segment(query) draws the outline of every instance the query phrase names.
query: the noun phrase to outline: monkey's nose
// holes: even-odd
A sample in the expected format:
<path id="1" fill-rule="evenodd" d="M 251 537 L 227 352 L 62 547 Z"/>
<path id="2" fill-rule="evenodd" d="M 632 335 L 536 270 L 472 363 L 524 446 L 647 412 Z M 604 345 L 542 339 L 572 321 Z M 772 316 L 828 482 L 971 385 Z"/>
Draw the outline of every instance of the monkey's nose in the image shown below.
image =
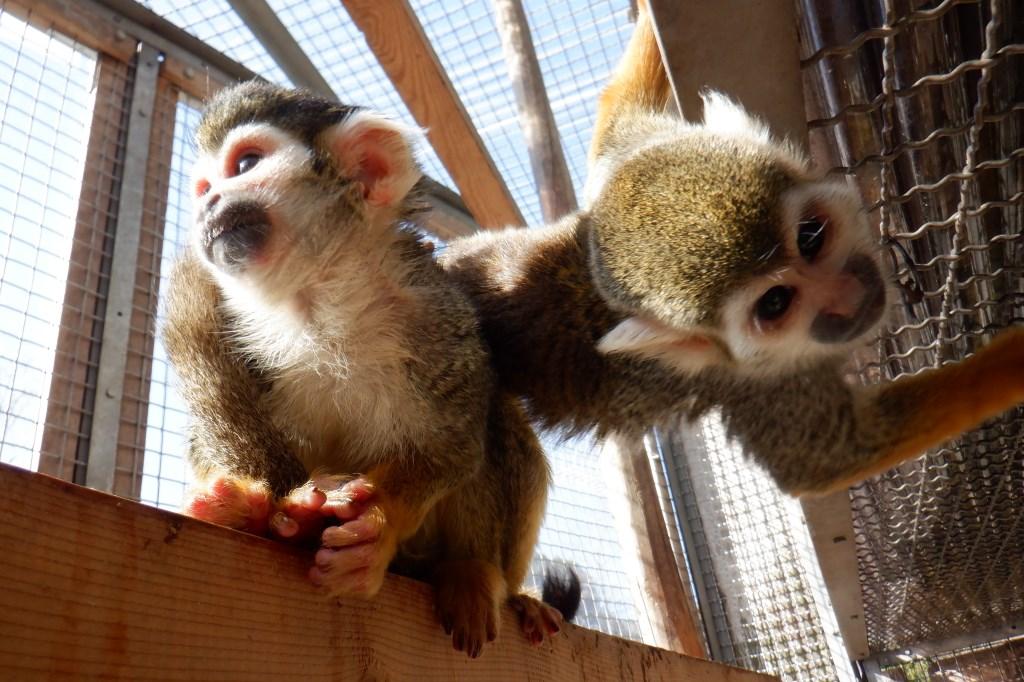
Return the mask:
<path id="1" fill-rule="evenodd" d="M 838 295 L 849 297 L 844 302 L 837 302 L 835 298 L 831 305 L 827 303 L 823 306 L 811 324 L 810 333 L 813 338 L 823 343 L 843 343 L 854 339 L 867 331 L 881 318 L 885 304 L 885 290 L 878 268 L 872 260 L 865 256 L 856 256 L 850 260 L 842 276 L 842 283 L 837 285 Z"/>
<path id="2" fill-rule="evenodd" d="M 244 268 L 259 251 L 266 241 L 270 232 L 270 216 L 260 204 L 250 201 L 225 201 L 214 209 L 205 212 L 203 239 L 207 258 L 214 264 L 229 272 L 234 272 Z"/>

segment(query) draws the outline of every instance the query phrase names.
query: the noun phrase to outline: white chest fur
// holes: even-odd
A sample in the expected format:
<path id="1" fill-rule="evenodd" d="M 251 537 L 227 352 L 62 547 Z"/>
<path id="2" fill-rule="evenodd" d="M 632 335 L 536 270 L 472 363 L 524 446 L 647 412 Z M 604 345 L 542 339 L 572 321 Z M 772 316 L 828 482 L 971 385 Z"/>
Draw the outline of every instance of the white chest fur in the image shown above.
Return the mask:
<path id="1" fill-rule="evenodd" d="M 404 293 L 385 287 L 347 286 L 337 281 L 303 288 L 283 305 L 267 306 L 250 294 L 241 296 L 226 290 L 228 307 L 236 314 L 240 346 L 246 348 L 253 362 L 273 381 L 266 403 L 276 424 L 295 440 L 296 452 L 309 470 L 324 469 L 339 473 L 365 471 L 383 456 L 393 458 L 422 437 L 430 422 L 429 403 L 421 399 L 410 379 L 410 363 L 415 361 L 407 333 L 409 316 L 416 308 Z"/>

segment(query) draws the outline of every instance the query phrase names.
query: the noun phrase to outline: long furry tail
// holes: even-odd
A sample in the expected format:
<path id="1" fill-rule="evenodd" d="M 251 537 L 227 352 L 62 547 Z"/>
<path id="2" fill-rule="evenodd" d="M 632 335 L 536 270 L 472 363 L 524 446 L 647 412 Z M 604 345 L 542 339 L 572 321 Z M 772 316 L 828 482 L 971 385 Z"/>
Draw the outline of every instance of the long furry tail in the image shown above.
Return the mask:
<path id="1" fill-rule="evenodd" d="M 542 586 L 542 601 L 553 607 L 560 612 L 566 622 L 571 622 L 576 614 L 581 602 L 581 582 L 575 570 L 566 563 L 550 564 L 545 573 Z"/>
<path id="2" fill-rule="evenodd" d="M 638 2 L 638 14 L 634 31 L 610 82 L 603 91 L 599 99 L 596 122 L 590 149 L 591 163 L 599 155 L 610 127 L 629 110 L 640 110 L 650 112 L 664 112 L 671 102 L 673 95 L 669 79 L 661 58 L 649 9 L 645 0 Z"/>

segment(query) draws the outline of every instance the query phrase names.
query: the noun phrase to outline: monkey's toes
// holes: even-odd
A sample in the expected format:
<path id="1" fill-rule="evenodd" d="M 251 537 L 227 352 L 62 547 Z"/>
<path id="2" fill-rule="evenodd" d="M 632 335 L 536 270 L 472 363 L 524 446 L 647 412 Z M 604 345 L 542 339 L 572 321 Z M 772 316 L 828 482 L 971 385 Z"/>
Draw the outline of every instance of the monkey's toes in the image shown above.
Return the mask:
<path id="1" fill-rule="evenodd" d="M 531 596 L 520 594 L 509 598 L 508 602 L 516 612 L 519 619 L 521 630 L 531 644 L 538 645 L 542 643 L 546 637 L 553 636 L 560 631 L 563 620 L 562 615 L 553 607 Z"/>
<path id="2" fill-rule="evenodd" d="M 256 534 L 263 534 L 267 532 L 272 503 L 268 487 L 260 482 L 230 477 L 225 475 L 211 479 L 193 489 L 190 493 L 184 507 L 185 513 L 195 518 Z"/>
<path id="3" fill-rule="evenodd" d="M 465 602 L 444 607 L 438 604 L 438 617 L 446 633 L 451 635 L 453 647 L 458 651 L 462 651 L 472 658 L 479 657 L 485 643 L 493 641 L 497 637 L 500 616 L 497 608 L 492 604 L 484 602 L 478 603 L 470 603 L 474 600 L 466 600 Z"/>
<path id="4" fill-rule="evenodd" d="M 440 563 L 435 570 L 435 612 L 446 633 L 451 635 L 454 648 L 465 652 L 471 657 L 479 656 L 485 643 L 496 639 L 500 624 L 500 603 L 505 588 L 503 576 L 493 564 L 478 560 L 464 560 Z"/>

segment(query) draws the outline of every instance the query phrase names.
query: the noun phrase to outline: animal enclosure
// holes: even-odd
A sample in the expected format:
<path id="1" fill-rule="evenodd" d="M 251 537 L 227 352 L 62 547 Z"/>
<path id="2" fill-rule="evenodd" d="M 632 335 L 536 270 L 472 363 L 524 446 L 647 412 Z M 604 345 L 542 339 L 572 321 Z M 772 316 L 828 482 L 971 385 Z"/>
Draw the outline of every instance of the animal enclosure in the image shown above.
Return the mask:
<path id="1" fill-rule="evenodd" d="M 195 153 L 191 140 L 203 99 L 227 83 L 255 76 L 335 94 L 432 129 L 420 160 L 431 179 L 429 226 L 440 250 L 452 236 L 513 222 L 539 224 L 546 215 L 490 1 L 171 2 L 0 0 L 0 461 L 169 510 L 179 510 L 188 475 L 183 461 L 188 415 L 159 337 L 161 291 L 192 219 L 188 176 Z M 944 448 L 837 495 L 802 504 L 780 496 L 713 420 L 652 433 L 640 458 L 658 517 L 638 511 L 636 497 L 593 440 L 545 437 L 555 479 L 531 581 L 554 559 L 578 566 L 585 585 L 580 625 L 639 642 L 679 649 L 679 629 L 689 627 L 702 656 L 791 680 L 1008 680 L 1024 678 L 1020 633 L 1024 620 L 1024 410 L 1020 407 Z M 1024 322 L 1024 7 L 1013 0 L 857 1 L 775 0 L 794 20 L 788 44 L 798 53 L 798 110 L 816 167 L 856 184 L 899 277 L 899 296 L 883 338 L 858 358 L 858 381 L 884 381 L 964 358 L 1002 329 Z M 630 0 L 522 4 L 571 188 L 581 195 L 596 101 L 633 28 Z M 672 3 L 651 1 L 667 58 L 673 56 Z M 650 595 L 671 592 L 696 615 L 687 625 Z M 704 39 L 719 46 L 736 40 L 735 25 Z M 651 537 L 633 537 L 638 513 Z"/>

